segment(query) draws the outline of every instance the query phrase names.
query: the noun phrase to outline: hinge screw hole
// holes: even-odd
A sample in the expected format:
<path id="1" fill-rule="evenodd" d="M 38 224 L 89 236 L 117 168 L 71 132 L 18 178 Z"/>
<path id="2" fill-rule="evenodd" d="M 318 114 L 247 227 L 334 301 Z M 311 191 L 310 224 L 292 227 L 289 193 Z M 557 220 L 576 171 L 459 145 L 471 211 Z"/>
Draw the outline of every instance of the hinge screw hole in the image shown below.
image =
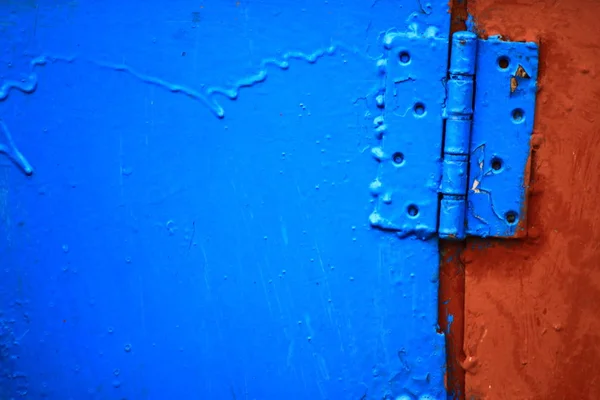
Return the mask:
<path id="1" fill-rule="evenodd" d="M 523 121 L 525 117 L 524 115 L 524 111 L 521 109 L 517 108 L 512 111 L 512 118 L 515 123 L 519 123 Z"/>
<path id="2" fill-rule="evenodd" d="M 414 112 L 416 116 L 423 116 L 425 113 L 425 105 L 422 103 L 416 103 L 414 106 Z"/>
<path id="3" fill-rule="evenodd" d="M 419 210 L 417 206 L 415 205 L 409 205 L 407 209 L 407 212 L 410 217 L 414 217 L 418 216 L 419 212 Z"/>
<path id="4" fill-rule="evenodd" d="M 392 155 L 392 160 L 395 165 L 401 165 L 404 161 L 404 156 L 402 153 L 398 152 L 397 152 Z"/>
<path id="5" fill-rule="evenodd" d="M 403 51 L 399 53 L 399 59 L 400 63 L 405 65 L 409 63 L 411 59 L 409 52 L 405 51 Z"/>
<path id="6" fill-rule="evenodd" d="M 502 56 L 498 58 L 498 66 L 501 68 L 499 69 L 505 70 L 509 67 L 510 63 L 508 57 L 504 56 Z"/>
<path id="7" fill-rule="evenodd" d="M 505 215 L 506 221 L 511 225 L 516 223 L 518 218 L 518 214 L 514 211 L 508 211 Z"/>
<path id="8" fill-rule="evenodd" d="M 493 158 L 491 164 L 492 169 L 495 171 L 499 171 L 502 169 L 503 165 L 502 160 L 499 158 Z"/>

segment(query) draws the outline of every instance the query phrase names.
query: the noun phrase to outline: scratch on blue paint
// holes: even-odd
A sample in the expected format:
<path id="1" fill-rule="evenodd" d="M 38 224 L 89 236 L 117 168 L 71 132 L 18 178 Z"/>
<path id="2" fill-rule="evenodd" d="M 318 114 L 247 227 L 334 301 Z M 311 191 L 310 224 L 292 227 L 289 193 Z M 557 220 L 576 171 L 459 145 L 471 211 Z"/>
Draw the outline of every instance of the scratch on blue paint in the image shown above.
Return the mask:
<path id="1" fill-rule="evenodd" d="M 447 313 L 447 324 L 446 333 L 449 334 L 451 330 L 452 323 L 454 322 L 454 318 L 453 314 Z"/>

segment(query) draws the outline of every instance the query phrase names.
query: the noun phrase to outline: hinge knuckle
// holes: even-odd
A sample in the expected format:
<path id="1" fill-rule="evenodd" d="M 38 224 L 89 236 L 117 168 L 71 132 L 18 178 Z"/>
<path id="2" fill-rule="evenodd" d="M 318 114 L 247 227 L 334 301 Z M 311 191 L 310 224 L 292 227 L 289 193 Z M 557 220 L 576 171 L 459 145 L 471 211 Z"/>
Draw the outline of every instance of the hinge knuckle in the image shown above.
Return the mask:
<path id="1" fill-rule="evenodd" d="M 440 238 L 449 239 L 460 239 L 464 238 L 464 227 L 462 232 L 455 227 L 464 226 L 464 221 L 466 209 L 466 203 L 463 196 L 444 195 L 440 202 L 440 221 L 445 221 L 444 225 L 440 224 L 438 232 Z"/>
<path id="2" fill-rule="evenodd" d="M 477 37 L 474 33 L 466 31 L 453 33 L 452 40 L 452 45 L 449 71 L 451 75 L 462 75 L 473 76 L 475 73 L 476 64 L 477 44 L 478 42 Z"/>
<path id="3" fill-rule="evenodd" d="M 442 170 L 441 193 L 444 195 L 465 196 L 466 192 L 468 172 L 468 155 L 453 155 L 449 154 L 444 157 Z"/>
<path id="4" fill-rule="evenodd" d="M 444 154 L 450 154 L 463 155 L 469 153 L 471 124 L 471 119 L 452 115 L 446 121 L 446 132 L 444 146 Z"/>
<path id="5" fill-rule="evenodd" d="M 448 94 L 446 108 L 447 115 L 452 115 L 456 116 L 463 115 L 469 117 L 473 112 L 473 88 L 474 84 L 472 76 L 458 75 L 452 75 L 447 83 L 447 88 Z"/>

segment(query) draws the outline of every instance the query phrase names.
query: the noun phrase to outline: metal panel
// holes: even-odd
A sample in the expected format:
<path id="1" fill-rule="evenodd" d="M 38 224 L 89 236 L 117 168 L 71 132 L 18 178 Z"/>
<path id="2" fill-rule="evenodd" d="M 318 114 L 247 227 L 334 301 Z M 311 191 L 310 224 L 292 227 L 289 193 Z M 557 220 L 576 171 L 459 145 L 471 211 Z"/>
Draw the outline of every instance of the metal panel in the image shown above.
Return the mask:
<path id="1" fill-rule="evenodd" d="M 404 239 L 370 227 L 368 218 L 373 208 L 368 187 L 378 171 L 369 150 L 378 144 L 371 131 L 381 80 L 377 68 L 384 32 L 436 27 L 441 36 L 448 30 L 447 2 L 251 2 L 105 2 L 51 0 L 1 3 L 0 116 L 4 122 L 0 171 L 0 348 L 2 356 L 0 398 L 97 399 L 390 399 L 443 398 L 444 337 L 437 333 L 438 240 Z"/>
<path id="2" fill-rule="evenodd" d="M 477 58 L 475 108 L 471 140 L 470 189 L 468 195 L 467 234 L 476 236 L 519 237 L 526 235 L 527 190 L 530 147 L 530 136 L 533 131 L 538 65 L 538 47 L 533 43 L 523 43 L 505 42 L 497 38 L 479 41 Z"/>

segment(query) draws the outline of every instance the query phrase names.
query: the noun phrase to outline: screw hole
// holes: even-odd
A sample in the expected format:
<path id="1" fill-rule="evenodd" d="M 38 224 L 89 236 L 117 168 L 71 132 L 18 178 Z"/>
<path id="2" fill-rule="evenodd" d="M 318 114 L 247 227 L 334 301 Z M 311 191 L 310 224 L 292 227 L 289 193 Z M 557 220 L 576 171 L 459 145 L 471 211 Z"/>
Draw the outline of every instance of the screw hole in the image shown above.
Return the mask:
<path id="1" fill-rule="evenodd" d="M 414 113 L 418 116 L 423 116 L 425 113 L 425 105 L 422 103 L 416 103 L 414 107 Z"/>
<path id="2" fill-rule="evenodd" d="M 515 123 L 519 123 L 523 121 L 524 119 L 524 111 L 521 109 L 518 108 L 513 110 L 512 115 L 513 120 Z"/>
<path id="3" fill-rule="evenodd" d="M 508 68 L 510 63 L 508 57 L 505 56 L 501 56 L 498 60 L 498 66 L 502 69 L 504 70 Z"/>
<path id="4" fill-rule="evenodd" d="M 399 53 L 399 59 L 401 64 L 407 64 L 409 63 L 411 58 L 409 53 L 407 51 L 403 51 Z"/>
<path id="5" fill-rule="evenodd" d="M 410 217 L 415 217 L 419 214 L 419 210 L 417 206 L 415 205 L 409 205 L 407 209 L 407 212 Z"/>
<path id="6" fill-rule="evenodd" d="M 516 212 L 512 211 L 508 211 L 505 216 L 506 220 L 509 224 L 514 224 L 516 223 L 518 218 L 518 214 Z"/>
<path id="7" fill-rule="evenodd" d="M 404 156 L 402 153 L 398 152 L 397 152 L 392 155 L 392 159 L 394 164 L 399 165 L 403 163 L 404 161 Z"/>
<path id="8" fill-rule="evenodd" d="M 503 164 L 501 159 L 499 158 L 493 158 L 492 161 L 491 166 L 494 171 L 500 171 L 502 168 Z"/>

